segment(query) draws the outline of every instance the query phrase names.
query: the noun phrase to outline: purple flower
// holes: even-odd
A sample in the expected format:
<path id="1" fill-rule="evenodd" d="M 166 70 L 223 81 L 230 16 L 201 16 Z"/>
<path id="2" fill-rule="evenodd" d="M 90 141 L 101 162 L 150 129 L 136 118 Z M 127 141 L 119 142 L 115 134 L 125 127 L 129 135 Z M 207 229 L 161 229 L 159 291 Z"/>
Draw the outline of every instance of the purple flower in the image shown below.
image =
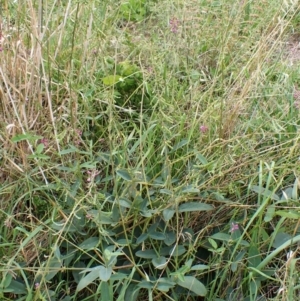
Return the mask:
<path id="1" fill-rule="evenodd" d="M 239 225 L 235 223 L 232 223 L 231 226 L 230 232 L 232 233 L 238 230 L 239 230 Z"/>
<path id="2" fill-rule="evenodd" d="M 206 133 L 208 131 L 208 127 L 205 125 L 201 125 L 200 128 L 199 128 L 202 133 Z"/>
<path id="3" fill-rule="evenodd" d="M 178 29 L 180 22 L 177 18 L 173 17 L 175 18 L 172 18 L 169 22 L 171 32 L 176 33 L 178 32 Z"/>
<path id="4" fill-rule="evenodd" d="M 76 145 L 80 145 L 81 142 L 82 130 L 78 129 L 75 130 L 77 137 L 77 139 L 75 139 L 75 143 Z"/>
<path id="5" fill-rule="evenodd" d="M 44 145 L 45 148 L 48 147 L 49 144 L 48 139 L 44 138 L 43 137 L 40 141 L 40 143 Z"/>
<path id="6" fill-rule="evenodd" d="M 87 179 L 87 182 L 91 182 L 94 181 L 95 178 L 98 174 L 99 176 L 100 171 L 96 170 L 88 170 L 87 173 L 89 176 Z"/>

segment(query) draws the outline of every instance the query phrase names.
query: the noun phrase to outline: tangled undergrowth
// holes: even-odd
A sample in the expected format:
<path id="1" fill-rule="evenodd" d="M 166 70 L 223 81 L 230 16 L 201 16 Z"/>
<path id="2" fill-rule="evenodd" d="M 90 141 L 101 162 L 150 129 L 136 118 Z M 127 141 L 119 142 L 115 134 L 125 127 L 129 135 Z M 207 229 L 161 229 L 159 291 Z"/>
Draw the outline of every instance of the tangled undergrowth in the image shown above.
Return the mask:
<path id="1" fill-rule="evenodd" d="M 0 5 L 0 178 L 0 300 L 177 300 L 249 301 L 260 300 L 298 300 L 300 292 L 298 255 L 299 229 L 299 80 L 299 4 L 297 0 L 279 1 L 188 0 L 170 1 L 139 0 L 119 1 L 104 0 L 82 1 L 3 1 Z"/>

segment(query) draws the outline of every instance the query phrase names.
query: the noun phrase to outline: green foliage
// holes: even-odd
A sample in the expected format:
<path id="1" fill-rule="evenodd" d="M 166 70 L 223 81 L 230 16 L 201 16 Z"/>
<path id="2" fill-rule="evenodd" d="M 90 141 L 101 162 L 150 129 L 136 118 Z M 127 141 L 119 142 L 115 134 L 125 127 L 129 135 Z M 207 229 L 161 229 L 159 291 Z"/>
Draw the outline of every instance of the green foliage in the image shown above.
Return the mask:
<path id="1" fill-rule="evenodd" d="M 1 2 L 0 89 L 0 219 L 0 300 L 52 301 L 133 300 L 213 300 L 217 301 L 298 300 L 300 286 L 297 260 L 297 245 L 299 241 L 299 81 L 297 47 L 293 47 L 299 21 L 298 9 L 289 2 L 267 1 L 158 1 L 138 0 L 118 1 L 106 0 L 84 1 L 5 1 Z"/>
<path id="2" fill-rule="evenodd" d="M 141 70 L 134 64 L 129 63 L 130 62 L 126 61 L 119 63 L 109 71 L 113 74 L 102 77 L 103 85 L 113 89 L 114 97 L 115 101 L 118 106 L 145 110 L 149 109 L 150 102 L 150 98 L 149 89 L 145 89 L 145 84 Z"/>
<path id="3" fill-rule="evenodd" d="M 121 18 L 122 18 L 127 21 L 133 21 L 137 22 L 138 21 L 142 21 L 146 16 L 148 12 L 148 5 L 147 0 L 127 0 L 129 1 L 124 1 L 120 6 L 120 12 Z"/>

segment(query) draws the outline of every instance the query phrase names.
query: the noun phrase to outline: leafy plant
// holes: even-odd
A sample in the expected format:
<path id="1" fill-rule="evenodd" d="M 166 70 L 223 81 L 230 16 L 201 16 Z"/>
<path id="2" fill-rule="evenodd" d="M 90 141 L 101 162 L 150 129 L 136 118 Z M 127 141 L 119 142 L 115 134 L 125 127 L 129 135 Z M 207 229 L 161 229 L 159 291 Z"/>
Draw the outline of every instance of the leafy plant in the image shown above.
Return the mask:
<path id="1" fill-rule="evenodd" d="M 150 93 L 149 89 L 146 89 L 142 73 L 138 67 L 134 64 L 130 64 L 127 60 L 116 65 L 114 69 L 110 71 L 115 73 L 104 77 L 102 80 L 104 85 L 113 89 L 115 102 L 118 106 L 137 109 L 141 109 L 146 110 L 150 108 Z"/>
<path id="2" fill-rule="evenodd" d="M 147 5 L 147 0 L 130 0 L 123 2 L 120 6 L 120 11 L 121 17 L 127 21 L 134 21 L 136 22 L 141 21 L 146 17 L 148 8 Z"/>

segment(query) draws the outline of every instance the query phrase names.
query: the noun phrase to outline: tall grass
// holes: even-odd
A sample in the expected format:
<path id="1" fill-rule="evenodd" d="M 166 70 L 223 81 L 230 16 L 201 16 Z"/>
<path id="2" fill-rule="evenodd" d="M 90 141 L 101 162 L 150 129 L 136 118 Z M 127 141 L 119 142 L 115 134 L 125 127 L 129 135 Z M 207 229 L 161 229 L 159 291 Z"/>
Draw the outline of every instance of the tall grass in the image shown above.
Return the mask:
<path id="1" fill-rule="evenodd" d="M 299 108 L 298 99 L 299 73 L 296 41 L 299 28 L 299 1 L 210 1 L 203 0 L 163 1 L 70 1 L 48 0 L 4 1 L 0 5 L 1 38 L 0 43 L 0 216 L 2 220 L 0 234 L 0 300 L 206 300 L 297 300 L 299 293 L 297 250 L 299 231 Z"/>

